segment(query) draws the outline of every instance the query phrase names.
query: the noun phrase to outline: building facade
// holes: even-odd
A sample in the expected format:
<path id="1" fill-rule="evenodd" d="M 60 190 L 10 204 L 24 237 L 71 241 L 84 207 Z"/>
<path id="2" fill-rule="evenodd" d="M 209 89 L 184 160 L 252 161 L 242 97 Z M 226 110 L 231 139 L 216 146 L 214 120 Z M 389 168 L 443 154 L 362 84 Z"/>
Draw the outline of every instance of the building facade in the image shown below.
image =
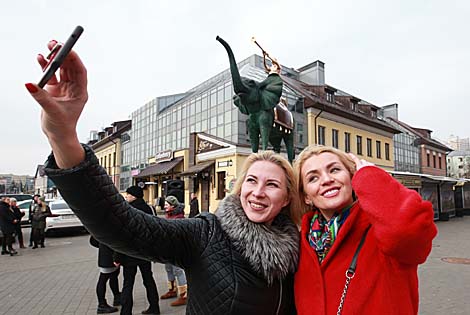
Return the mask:
<path id="1" fill-rule="evenodd" d="M 151 204 L 155 204 L 157 198 L 165 195 L 171 189 L 183 189 L 183 202 L 189 205 L 189 193 L 196 192 L 203 211 L 214 211 L 223 197 L 231 190 L 244 161 L 251 151 L 247 125 L 247 116 L 241 113 L 233 103 L 233 93 L 231 73 L 228 69 L 184 93 L 158 97 L 152 100 L 131 114 L 132 128 L 120 134 L 122 157 L 119 178 L 119 189 L 123 192 L 129 185 L 137 184 L 144 188 L 145 199 Z M 329 145 L 357 155 L 387 170 L 394 170 L 394 152 L 393 137 L 400 132 L 378 114 L 381 108 L 326 84 L 324 63 L 317 61 L 298 69 L 283 66 L 281 74 L 284 82 L 283 95 L 294 118 L 294 142 L 296 155 L 306 146 L 312 144 Z M 262 57 L 254 55 L 238 63 L 240 75 L 261 82 L 266 76 Z M 104 167 L 110 162 L 109 152 L 103 152 L 103 156 L 98 156 Z"/>
<path id="2" fill-rule="evenodd" d="M 129 131 L 131 128 L 132 124 L 131 120 L 121 121 L 113 122 L 110 127 L 107 127 L 102 131 L 92 135 L 89 143 L 99 161 L 100 165 L 105 169 L 115 185 L 119 190 L 121 168 L 122 154 L 121 144 L 122 140 L 122 135 Z"/>
<path id="3" fill-rule="evenodd" d="M 452 152 L 447 155 L 447 168 L 448 176 L 456 178 L 465 178 L 470 179 L 470 150 L 463 151 L 461 150 L 457 150 Z"/>

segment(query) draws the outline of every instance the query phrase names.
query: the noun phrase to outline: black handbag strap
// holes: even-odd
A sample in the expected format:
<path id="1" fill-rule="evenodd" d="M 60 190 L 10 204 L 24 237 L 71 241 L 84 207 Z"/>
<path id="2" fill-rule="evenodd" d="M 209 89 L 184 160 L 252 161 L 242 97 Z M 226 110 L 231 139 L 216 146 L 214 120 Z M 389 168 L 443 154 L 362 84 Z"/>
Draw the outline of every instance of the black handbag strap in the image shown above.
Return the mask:
<path id="1" fill-rule="evenodd" d="M 354 278 L 357 265 L 357 261 L 359 253 L 365 241 L 365 239 L 369 230 L 371 226 L 369 225 L 365 230 L 352 259 L 351 263 L 348 269 L 345 274 L 346 278 L 346 281 L 338 308 L 337 315 L 341 315 L 342 310 L 345 299 L 349 286 L 351 279 Z"/>
<path id="2" fill-rule="evenodd" d="M 370 228 L 370 225 L 369 225 L 364 232 L 364 233 L 356 250 L 350 265 L 348 269 L 348 273 L 353 274 L 354 274 L 356 269 L 358 256 L 361 249 L 365 241 L 365 239 Z"/>

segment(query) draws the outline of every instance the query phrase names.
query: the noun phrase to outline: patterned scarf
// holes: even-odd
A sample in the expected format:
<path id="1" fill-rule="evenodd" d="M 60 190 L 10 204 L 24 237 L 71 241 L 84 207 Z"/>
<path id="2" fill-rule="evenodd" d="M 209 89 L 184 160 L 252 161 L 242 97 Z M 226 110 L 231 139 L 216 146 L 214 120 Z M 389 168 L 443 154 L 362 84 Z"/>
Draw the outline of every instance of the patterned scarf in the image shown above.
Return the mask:
<path id="1" fill-rule="evenodd" d="M 310 227 L 310 231 L 307 236 L 310 246 L 316 251 L 320 264 L 326 256 L 330 249 L 332 247 L 337 236 L 338 231 L 349 215 L 352 205 L 339 212 L 341 213 L 335 212 L 329 221 L 326 220 L 319 210 L 314 210 L 314 214 L 311 220 Z"/>

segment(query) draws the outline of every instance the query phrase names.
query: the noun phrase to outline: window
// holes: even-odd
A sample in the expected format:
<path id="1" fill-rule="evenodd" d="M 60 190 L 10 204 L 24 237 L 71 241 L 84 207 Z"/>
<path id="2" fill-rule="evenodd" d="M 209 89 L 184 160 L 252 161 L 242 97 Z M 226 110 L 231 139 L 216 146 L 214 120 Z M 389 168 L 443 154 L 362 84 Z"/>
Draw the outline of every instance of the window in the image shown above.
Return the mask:
<path id="1" fill-rule="evenodd" d="M 225 193 L 226 195 L 225 188 L 225 172 L 217 172 L 217 199 L 220 199 L 218 200 L 225 198 Z"/>
<path id="2" fill-rule="evenodd" d="M 433 155 L 433 167 L 436 168 L 436 157 L 437 156 Z"/>
<path id="3" fill-rule="evenodd" d="M 362 155 L 362 136 L 358 136 L 356 137 L 357 139 L 357 153 L 358 155 Z"/>
<path id="4" fill-rule="evenodd" d="M 439 165 L 439 169 L 442 169 L 442 159 L 440 156 L 438 159 Z"/>
<path id="5" fill-rule="evenodd" d="M 376 141 L 376 157 L 379 159 L 381 159 L 381 143 L 380 141 Z"/>
<path id="6" fill-rule="evenodd" d="M 431 154 L 427 153 L 427 167 L 430 167 L 430 155 Z"/>
<path id="7" fill-rule="evenodd" d="M 318 144 L 323 145 L 325 145 L 325 129 L 327 129 L 323 126 L 318 126 Z"/>
<path id="8" fill-rule="evenodd" d="M 372 157 L 372 139 L 368 138 L 367 139 L 367 155 L 368 157 Z"/>
<path id="9" fill-rule="evenodd" d="M 345 152 L 349 152 L 351 151 L 350 148 L 350 133 L 346 132 L 344 133 L 345 135 Z"/>
<path id="10" fill-rule="evenodd" d="M 339 144 L 339 131 L 335 129 L 332 129 L 332 145 L 334 148 L 338 148 Z"/>
<path id="11" fill-rule="evenodd" d="M 386 160 L 390 160 L 390 145 L 387 143 L 385 143 L 385 156 Z"/>
<path id="12" fill-rule="evenodd" d="M 330 92 L 327 92 L 326 94 L 326 98 L 328 102 L 334 103 L 334 94 Z"/>

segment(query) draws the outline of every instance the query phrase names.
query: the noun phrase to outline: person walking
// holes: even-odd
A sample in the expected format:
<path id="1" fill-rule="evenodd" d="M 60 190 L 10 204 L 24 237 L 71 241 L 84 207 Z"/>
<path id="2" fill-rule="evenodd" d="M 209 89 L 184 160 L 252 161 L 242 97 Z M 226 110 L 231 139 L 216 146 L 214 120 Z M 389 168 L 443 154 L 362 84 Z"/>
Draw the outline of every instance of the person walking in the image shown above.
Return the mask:
<path id="1" fill-rule="evenodd" d="M 46 218 L 52 216 L 51 211 L 45 200 L 44 196 L 38 197 L 38 204 L 33 213 L 32 218 L 33 240 L 34 246 L 31 248 L 36 249 L 40 245 L 43 249 L 45 246 L 45 238 Z"/>
<path id="2" fill-rule="evenodd" d="M 100 272 L 96 288 L 97 299 L 98 301 L 97 314 L 113 313 L 118 311 L 117 306 L 121 305 L 121 294 L 119 291 L 118 277 L 120 270 L 119 266 L 115 266 L 113 258 L 114 252 L 106 245 L 99 242 L 91 235 L 89 242 L 93 247 L 98 248 L 98 265 Z M 108 282 L 114 296 L 113 305 L 112 307 L 107 303 L 106 296 L 106 285 Z"/>
<path id="3" fill-rule="evenodd" d="M 133 306 L 133 290 L 137 269 L 139 269 L 141 274 L 144 286 L 146 290 L 146 294 L 149 305 L 147 309 L 141 312 L 143 314 L 160 314 L 158 291 L 153 275 L 151 261 L 140 259 L 117 252 L 114 253 L 114 262 L 118 265 L 123 265 L 123 276 L 124 280 L 121 297 L 121 315 L 131 315 Z M 153 212 L 150 206 L 144 201 L 142 188 L 135 186 L 131 186 L 126 189 L 126 199 L 129 204 L 140 211 L 149 215 L 153 215 Z M 141 247 L 138 240 L 134 247 Z"/>
<path id="4" fill-rule="evenodd" d="M 165 268 L 167 275 L 168 287 L 168 291 L 159 298 L 163 299 L 167 299 L 177 297 L 179 298 L 170 304 L 172 306 L 177 306 L 186 305 L 187 301 L 187 281 L 185 271 L 181 268 L 170 263 L 165 263 Z M 184 218 L 184 204 L 179 203 L 178 199 L 174 196 L 170 195 L 165 198 L 165 206 L 164 206 L 166 218 L 169 219 L 179 219 Z"/>
<path id="5" fill-rule="evenodd" d="M 301 225 L 300 256 L 298 269 L 295 278 L 295 299 L 298 315 L 321 314 L 325 315 L 342 314 L 359 314 L 363 315 L 388 314 L 418 314 L 418 265 L 424 263 L 431 250 L 432 240 L 438 232 L 433 221 L 433 211 L 431 203 L 424 201 L 418 193 L 403 186 L 385 171 L 371 163 L 331 147 L 313 145 L 304 149 L 296 160 L 294 167 L 301 198 L 305 205 L 296 209 L 299 214 L 304 213 Z"/>
<path id="6" fill-rule="evenodd" d="M 197 194 L 194 192 L 191 193 L 190 209 L 189 218 L 195 217 L 195 216 L 199 214 L 199 203 L 197 198 Z"/>
<path id="7" fill-rule="evenodd" d="M 19 207 L 17 206 L 17 202 L 16 198 L 10 198 L 10 206 L 14 213 L 15 217 L 18 220 L 15 224 L 15 235 L 18 239 L 19 248 L 25 248 L 23 238 L 22 228 L 21 223 L 21 218 L 25 216 L 25 212 L 21 211 Z"/>
<path id="8" fill-rule="evenodd" d="M 14 234 L 16 230 L 15 226 L 18 221 L 16 218 L 14 213 L 10 206 L 8 197 L 2 197 L 0 200 L 0 228 L 2 232 L 3 236 L 2 241 L 2 249 L 1 254 L 5 255 L 9 254 L 11 257 L 19 253 L 13 248 Z"/>

